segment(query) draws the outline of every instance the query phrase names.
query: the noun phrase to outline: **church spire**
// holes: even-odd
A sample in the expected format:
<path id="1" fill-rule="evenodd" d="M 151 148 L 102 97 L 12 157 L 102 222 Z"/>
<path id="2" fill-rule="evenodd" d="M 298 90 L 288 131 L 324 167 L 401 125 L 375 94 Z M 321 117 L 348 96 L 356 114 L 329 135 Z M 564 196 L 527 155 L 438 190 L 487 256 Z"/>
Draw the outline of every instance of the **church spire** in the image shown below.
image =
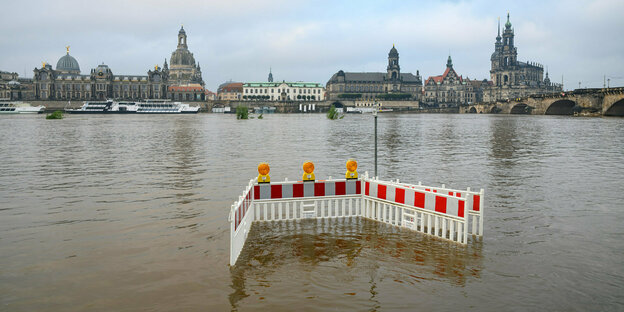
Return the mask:
<path id="1" fill-rule="evenodd" d="M 453 67 L 452 60 L 450 53 L 449 54 L 447 61 L 447 68 L 451 68 Z"/>
<path id="2" fill-rule="evenodd" d="M 270 66 L 270 71 L 268 77 L 268 82 L 273 82 L 272 68 Z"/>
<path id="3" fill-rule="evenodd" d="M 507 18 L 507 22 L 505 23 L 505 27 L 506 29 L 510 29 L 512 25 L 510 21 L 510 15 L 508 11 Z"/>

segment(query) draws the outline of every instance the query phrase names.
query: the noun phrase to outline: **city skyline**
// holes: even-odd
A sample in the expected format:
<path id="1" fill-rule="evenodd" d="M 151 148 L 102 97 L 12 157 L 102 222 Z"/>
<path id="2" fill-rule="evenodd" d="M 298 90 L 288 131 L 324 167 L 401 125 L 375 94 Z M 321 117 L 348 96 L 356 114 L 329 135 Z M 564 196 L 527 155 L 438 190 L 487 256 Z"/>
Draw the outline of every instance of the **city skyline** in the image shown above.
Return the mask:
<path id="1" fill-rule="evenodd" d="M 423 79 L 441 74 L 450 52 L 458 74 L 475 79 L 489 79 L 489 58 L 494 49 L 498 17 L 504 20 L 509 10 L 515 31 L 520 60 L 540 63 L 547 67 L 553 81 L 560 82 L 563 74 L 566 90 L 580 87 L 603 87 L 603 74 L 611 79 L 611 86 L 624 85 L 622 54 L 624 44 L 616 38 L 616 30 L 624 27 L 617 15 L 624 7 L 622 1 L 547 1 L 516 4 L 511 2 L 491 3 L 484 1 L 449 1 L 433 3 L 366 2 L 298 4 L 281 1 L 241 1 L 231 4 L 188 1 L 178 6 L 162 1 L 137 1 L 130 3 L 115 1 L 93 7 L 86 3 L 72 1 L 7 3 L 1 15 L 6 35 L 1 38 L 0 70 L 16 72 L 22 77 L 31 78 L 35 67 L 40 67 L 43 61 L 53 64 L 64 54 L 67 45 L 85 73 L 103 62 L 117 74 L 141 73 L 170 57 L 180 25 L 184 24 L 187 31 L 189 49 L 201 65 L 207 89 L 215 91 L 218 85 L 227 80 L 244 81 L 266 81 L 270 67 L 276 80 L 320 82 L 324 84 L 337 70 L 375 72 L 385 69 L 384 56 L 394 43 L 401 54 L 403 72 L 421 72 Z"/>

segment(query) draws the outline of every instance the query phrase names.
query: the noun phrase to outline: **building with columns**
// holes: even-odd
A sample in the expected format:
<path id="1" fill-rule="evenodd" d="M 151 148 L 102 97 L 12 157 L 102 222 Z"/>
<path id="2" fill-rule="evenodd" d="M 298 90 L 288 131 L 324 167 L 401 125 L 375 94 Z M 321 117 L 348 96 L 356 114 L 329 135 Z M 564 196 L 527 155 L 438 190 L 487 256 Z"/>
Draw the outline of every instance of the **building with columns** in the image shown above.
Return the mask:
<path id="1" fill-rule="evenodd" d="M 338 100 L 342 99 L 357 100 L 388 99 L 415 100 L 420 100 L 422 89 L 422 81 L 418 70 L 415 76 L 413 73 L 401 73 L 399 62 L 399 54 L 394 45 L 388 54 L 388 63 L 386 72 L 345 72 L 341 70 L 334 74 L 326 84 L 328 100 Z"/>
<path id="2" fill-rule="evenodd" d="M 34 99 L 45 100 L 94 100 L 113 99 L 134 100 L 157 99 L 166 99 L 186 101 L 203 101 L 206 97 L 200 66 L 196 65 L 193 55 L 188 49 L 186 32 L 182 27 L 178 34 L 178 44 L 170 59 L 171 69 L 165 59 L 162 67 L 157 65 L 145 75 L 115 75 L 110 67 L 103 63 L 90 70 L 90 74 L 81 74 L 80 64 L 69 52 L 69 46 L 66 52 L 58 61 L 55 68 L 44 62 L 41 68 L 35 68 L 32 82 Z"/>
<path id="3" fill-rule="evenodd" d="M 81 74 L 80 66 L 77 60 L 69 54 L 69 46 L 65 55 L 58 60 L 55 70 L 51 65 L 44 62 L 41 68 L 35 68 L 33 78 L 35 98 L 41 100 L 87 100 L 124 99 L 133 100 L 166 98 L 168 73 L 166 62 L 163 68 L 155 66 L 154 70 L 149 70 L 146 75 L 114 75 L 111 69 L 103 63 L 92 69 L 88 75 Z"/>
<path id="4" fill-rule="evenodd" d="M 499 19 L 498 32 L 495 44 L 495 50 L 490 59 L 491 63 L 490 75 L 492 82 L 492 86 L 484 91 L 484 101 L 488 102 L 491 101 L 521 97 L 533 94 L 548 93 L 557 92 L 561 91 L 561 85 L 552 83 L 548 77 L 548 73 L 544 76 L 544 66 L 536 62 L 522 62 L 518 60 L 518 55 L 517 48 L 514 44 L 514 39 L 515 35 L 508 12 L 507 17 L 502 37 L 500 31 L 500 21 Z"/>

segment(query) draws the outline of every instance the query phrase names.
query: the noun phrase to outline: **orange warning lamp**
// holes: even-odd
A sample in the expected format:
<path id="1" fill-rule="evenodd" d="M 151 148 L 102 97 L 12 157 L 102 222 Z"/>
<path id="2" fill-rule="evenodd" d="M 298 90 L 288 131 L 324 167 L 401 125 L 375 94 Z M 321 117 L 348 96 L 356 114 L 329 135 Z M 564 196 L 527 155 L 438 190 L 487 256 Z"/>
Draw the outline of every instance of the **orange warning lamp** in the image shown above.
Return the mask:
<path id="1" fill-rule="evenodd" d="M 258 165 L 258 173 L 259 171 L 258 179 L 258 183 L 270 183 L 270 176 L 268 175 L 270 171 L 270 168 L 268 163 L 263 162 Z"/>
<path id="2" fill-rule="evenodd" d="M 345 175 L 345 178 L 348 179 L 356 179 L 358 178 L 357 169 L 357 161 L 353 159 L 349 159 L 346 164 L 346 167 L 347 171 Z"/>
<path id="3" fill-rule="evenodd" d="M 314 169 L 314 165 L 311 161 L 307 161 L 303 164 L 303 168 L 304 172 L 302 178 L 303 181 L 315 181 Z"/>

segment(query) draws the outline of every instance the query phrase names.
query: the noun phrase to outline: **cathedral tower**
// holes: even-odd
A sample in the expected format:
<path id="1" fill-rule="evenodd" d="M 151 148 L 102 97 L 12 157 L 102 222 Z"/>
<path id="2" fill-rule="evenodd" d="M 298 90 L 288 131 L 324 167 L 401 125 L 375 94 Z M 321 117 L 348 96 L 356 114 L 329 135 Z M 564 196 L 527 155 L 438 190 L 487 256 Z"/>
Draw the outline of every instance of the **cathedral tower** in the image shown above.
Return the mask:
<path id="1" fill-rule="evenodd" d="M 393 46 L 388 55 L 387 77 L 385 78 L 388 80 L 400 80 L 400 73 L 399 58 L 399 54 L 393 43 Z"/>

